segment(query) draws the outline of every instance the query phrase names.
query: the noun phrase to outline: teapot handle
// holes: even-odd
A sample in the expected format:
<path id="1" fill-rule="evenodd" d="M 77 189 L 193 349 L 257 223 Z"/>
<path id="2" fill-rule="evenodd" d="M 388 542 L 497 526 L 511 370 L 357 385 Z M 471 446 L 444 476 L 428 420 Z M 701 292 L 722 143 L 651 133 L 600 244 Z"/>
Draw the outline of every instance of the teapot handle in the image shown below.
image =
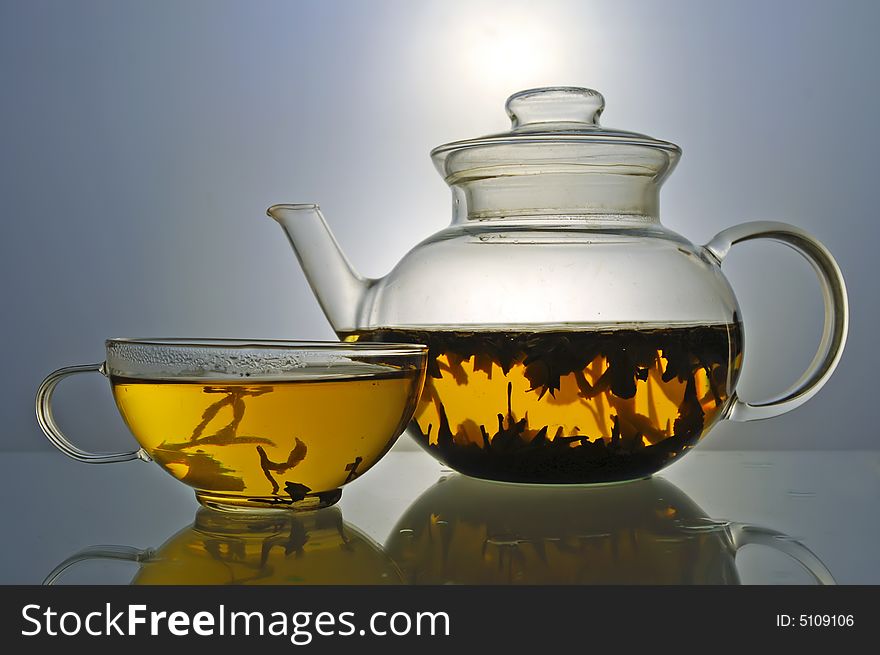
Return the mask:
<path id="1" fill-rule="evenodd" d="M 76 564 L 84 561 L 97 559 L 135 562 L 139 563 L 147 561 L 153 558 L 155 552 L 151 549 L 140 549 L 128 546 L 110 545 L 101 545 L 86 548 L 69 557 L 55 567 L 43 580 L 42 585 L 47 586 L 54 585 L 58 579 L 67 569 Z"/>
<path id="2" fill-rule="evenodd" d="M 731 523 L 728 527 L 729 534 L 735 553 L 745 546 L 750 545 L 760 545 L 768 547 L 783 553 L 798 562 L 810 575 L 814 582 L 820 585 L 833 585 L 837 584 L 831 573 L 818 557 L 803 544 L 791 537 L 771 529 L 738 523 Z"/>
<path id="3" fill-rule="evenodd" d="M 704 250 L 712 260 L 720 266 L 732 246 L 738 243 L 761 238 L 778 241 L 794 249 L 809 261 L 816 273 L 821 284 L 824 302 L 824 325 L 818 350 L 811 363 L 798 381 L 778 398 L 756 403 L 747 403 L 735 395 L 725 418 L 740 422 L 769 418 L 783 414 L 797 408 L 815 395 L 828 380 L 840 360 L 847 336 L 849 311 L 846 288 L 842 274 L 836 262 L 826 247 L 806 232 L 786 223 L 758 221 L 745 223 L 723 230 L 704 246 Z"/>

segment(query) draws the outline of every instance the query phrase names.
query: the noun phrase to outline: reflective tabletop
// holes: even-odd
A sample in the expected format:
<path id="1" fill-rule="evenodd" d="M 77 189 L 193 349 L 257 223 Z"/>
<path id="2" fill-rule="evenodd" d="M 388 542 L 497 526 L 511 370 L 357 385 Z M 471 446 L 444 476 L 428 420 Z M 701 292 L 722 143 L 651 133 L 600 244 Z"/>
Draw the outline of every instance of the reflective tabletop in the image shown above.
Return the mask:
<path id="1" fill-rule="evenodd" d="M 254 516 L 231 516 L 200 508 L 191 491 L 156 467 L 137 462 L 86 467 L 53 452 L 0 454 L 0 480 L 7 523 L 0 561 L 0 584 L 38 584 L 48 579 L 56 584 L 205 584 L 246 583 L 283 584 L 762 584 L 880 584 L 876 552 L 880 533 L 876 508 L 880 493 L 880 451 L 804 452 L 696 451 L 649 480 L 595 487 L 511 485 L 473 480 L 447 470 L 403 440 L 372 471 L 346 486 L 337 506 L 318 511 Z"/>

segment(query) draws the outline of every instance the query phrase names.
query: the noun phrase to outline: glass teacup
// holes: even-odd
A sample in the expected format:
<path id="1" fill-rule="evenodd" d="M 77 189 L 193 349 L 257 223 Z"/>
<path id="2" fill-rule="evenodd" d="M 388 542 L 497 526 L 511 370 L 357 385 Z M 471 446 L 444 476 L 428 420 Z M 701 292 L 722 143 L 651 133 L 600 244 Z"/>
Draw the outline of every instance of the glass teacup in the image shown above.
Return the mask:
<path id="1" fill-rule="evenodd" d="M 70 458 L 93 464 L 133 460 L 154 461 L 176 478 L 194 488 L 199 503 L 217 509 L 253 511 L 263 509 L 313 509 L 333 504 L 342 496 L 340 487 L 363 474 L 389 450 L 412 416 L 424 384 L 427 347 L 408 344 L 354 344 L 260 340 L 180 339 L 107 339 L 105 362 L 58 369 L 41 383 L 36 398 L 37 421 L 50 441 Z M 141 448 L 130 452 L 101 454 L 86 452 L 69 441 L 52 417 L 51 398 L 58 381 L 72 374 L 97 371 L 108 378 L 118 409 Z"/>

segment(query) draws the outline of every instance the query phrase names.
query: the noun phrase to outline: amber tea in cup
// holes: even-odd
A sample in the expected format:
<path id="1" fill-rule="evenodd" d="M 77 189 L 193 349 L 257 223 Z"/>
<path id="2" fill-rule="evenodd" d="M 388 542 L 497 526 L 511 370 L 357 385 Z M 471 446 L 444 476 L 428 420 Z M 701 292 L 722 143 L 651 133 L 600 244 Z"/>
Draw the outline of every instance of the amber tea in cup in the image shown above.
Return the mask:
<path id="1" fill-rule="evenodd" d="M 198 502 L 214 508 L 250 510 L 264 508 L 312 509 L 335 503 L 341 495 L 340 487 L 361 475 L 379 460 L 404 430 L 415 409 L 425 378 L 426 347 L 394 344 L 347 344 L 316 342 L 147 339 L 108 339 L 105 363 L 60 369 L 45 379 L 37 395 L 37 417 L 49 440 L 66 454 L 80 461 L 99 463 L 139 459 L 157 462 L 164 470 L 195 489 Z M 66 375 L 97 370 L 109 378 L 117 409 L 142 448 L 129 453 L 96 455 L 83 451 L 66 440 L 51 415 L 51 395 L 56 384 Z"/>

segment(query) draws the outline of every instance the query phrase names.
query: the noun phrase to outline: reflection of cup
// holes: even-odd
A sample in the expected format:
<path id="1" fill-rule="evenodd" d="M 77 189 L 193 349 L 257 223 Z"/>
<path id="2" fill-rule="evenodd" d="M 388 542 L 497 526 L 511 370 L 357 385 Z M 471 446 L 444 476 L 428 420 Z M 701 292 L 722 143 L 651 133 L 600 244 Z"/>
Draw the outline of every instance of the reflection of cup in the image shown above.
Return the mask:
<path id="1" fill-rule="evenodd" d="M 431 487 L 409 507 L 390 535 L 385 548 L 401 569 L 408 584 L 739 584 L 734 556 L 743 545 L 758 543 L 783 551 L 801 563 L 818 583 L 834 583 L 829 571 L 806 547 L 775 531 L 710 519 L 689 497 L 671 483 L 657 477 L 628 484 L 589 488 L 497 484 L 454 474 Z"/>
<path id="2" fill-rule="evenodd" d="M 66 569 L 79 562 L 96 559 L 110 559 L 136 562 L 141 565 L 131 584 L 181 584 L 185 585 L 254 584 L 306 585 L 311 584 L 400 584 L 401 578 L 398 568 L 371 539 L 343 520 L 341 512 L 335 507 L 304 513 L 274 515 L 220 512 L 206 508 L 199 509 L 193 523 L 170 538 L 158 548 L 143 550 L 125 546 L 96 546 L 80 551 L 57 566 L 45 579 L 44 584 L 54 584 Z"/>
<path id="3" fill-rule="evenodd" d="M 341 495 L 340 487 L 365 472 L 389 449 L 409 421 L 424 383 L 426 347 L 389 344 L 345 344 L 320 342 L 152 339 L 108 339 L 105 363 L 63 368 L 46 377 L 37 393 L 37 416 L 44 433 L 58 449 L 80 462 L 101 463 L 138 459 L 157 462 L 169 473 L 195 489 L 198 500 L 204 505 L 225 509 L 284 508 L 313 509 L 335 503 Z M 129 453 L 95 454 L 80 450 L 61 433 L 51 413 L 51 397 L 56 384 L 69 374 L 98 371 L 109 378 L 118 409 L 141 448 Z"/>

